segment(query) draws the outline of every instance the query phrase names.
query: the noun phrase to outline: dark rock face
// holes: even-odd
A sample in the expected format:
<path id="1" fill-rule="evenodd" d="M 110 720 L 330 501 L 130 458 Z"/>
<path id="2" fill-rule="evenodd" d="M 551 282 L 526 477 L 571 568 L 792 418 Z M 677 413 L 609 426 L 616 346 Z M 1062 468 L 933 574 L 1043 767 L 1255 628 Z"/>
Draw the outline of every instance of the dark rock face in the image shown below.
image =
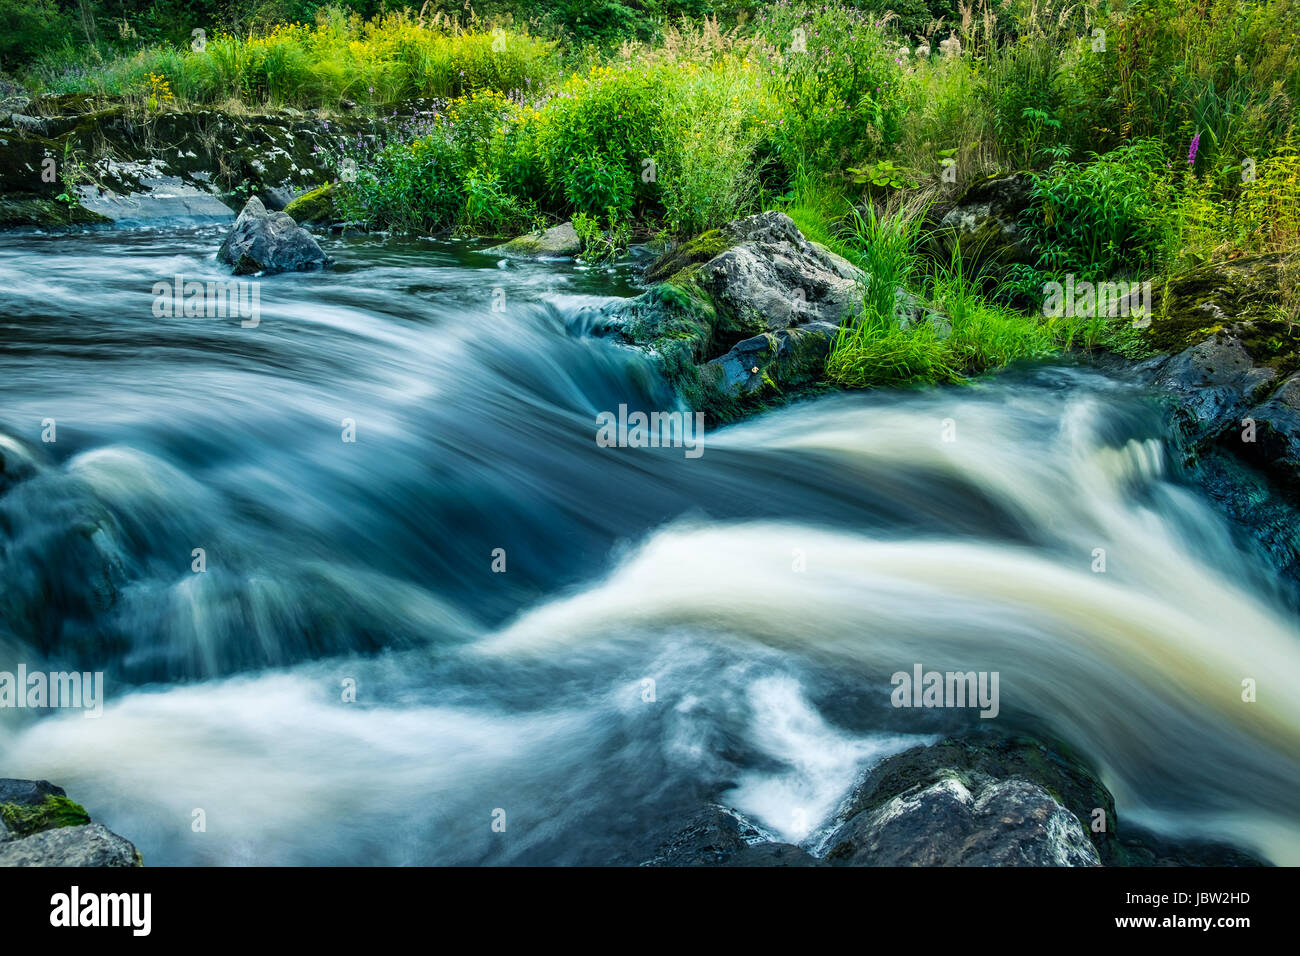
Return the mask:
<path id="1" fill-rule="evenodd" d="M 1221 333 L 1170 358 L 1156 377 L 1154 385 L 1176 397 L 1176 414 L 1187 438 L 1193 442 L 1199 442 L 1235 425 L 1249 407 L 1266 393 L 1277 378 L 1274 369 L 1257 367 L 1239 339 Z"/>
<path id="2" fill-rule="evenodd" d="M 1149 385 L 1166 406 L 1182 464 L 1229 516 L 1258 540 L 1283 575 L 1300 584 L 1300 482 L 1300 420 L 1296 414 L 1300 398 L 1300 325 L 1287 317 L 1290 305 L 1284 292 L 1300 277 L 1300 256 L 1269 254 L 1208 264 L 1162 282 L 1154 297 L 1154 315 L 1137 338 L 1153 357 L 1128 367 L 1128 372 Z"/>
<path id="3" fill-rule="evenodd" d="M 828 860 L 839 865 L 916 866 L 1097 866 L 1101 861 L 1079 821 L 1040 786 L 1021 779 L 1002 780 L 980 779 L 971 786 L 955 775 L 929 785 L 913 789 L 849 820 L 834 834 Z"/>
<path id="4" fill-rule="evenodd" d="M 1249 428 L 1243 426 L 1241 435 L 1236 436 L 1241 445 L 1241 453 L 1273 473 L 1283 485 L 1294 496 L 1300 497 L 1300 373 L 1295 373 L 1285 380 L 1267 401 L 1246 412 L 1245 422 L 1254 424 L 1255 442 L 1245 441 Z"/>
<path id="5" fill-rule="evenodd" d="M 55 796 L 66 797 L 66 793 L 62 788 L 45 781 L 36 781 L 8 778 L 1 778 L 0 783 L 0 805 L 9 804 L 24 806 L 39 804 L 46 796 Z"/>
<path id="6" fill-rule="evenodd" d="M 219 250 L 216 258 L 232 266 L 235 275 L 270 274 L 293 271 L 308 271 L 326 267 L 332 262 L 322 251 L 314 238 L 288 215 L 282 212 L 268 213 L 261 201 L 255 197 L 249 200 Z"/>
<path id="7" fill-rule="evenodd" d="M 68 799 L 64 790 L 50 782 L 3 778 L 0 782 L 0 866 L 142 866 L 144 861 L 131 843 L 100 825 L 92 823 L 84 808 Z"/>
<path id="8" fill-rule="evenodd" d="M 1026 172 L 993 175 L 971 185 L 957 201 L 940 212 L 934 235 L 937 254 L 945 261 L 955 247 L 959 242 L 964 262 L 994 274 L 1012 264 L 1032 264 L 1032 256 L 1020 241 L 1020 219 L 1030 205 L 1033 182 L 1033 175 Z"/>
<path id="9" fill-rule="evenodd" d="M 841 323 L 861 308 L 862 273 L 839 256 L 804 238 L 792 221 L 780 212 L 765 212 L 729 223 L 667 253 L 648 268 L 645 278 L 656 283 L 647 293 L 616 309 L 598 331 L 612 332 L 661 356 L 668 379 L 711 424 L 734 420 L 765 403 L 781 401 L 822 380 L 829 351 Z"/>

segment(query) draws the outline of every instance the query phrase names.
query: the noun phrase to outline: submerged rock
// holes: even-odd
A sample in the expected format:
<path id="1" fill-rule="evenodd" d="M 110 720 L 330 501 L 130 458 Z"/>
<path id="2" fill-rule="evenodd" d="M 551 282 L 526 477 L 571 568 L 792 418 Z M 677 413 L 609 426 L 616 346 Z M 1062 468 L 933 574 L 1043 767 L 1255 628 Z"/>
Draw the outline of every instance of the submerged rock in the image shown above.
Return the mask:
<path id="1" fill-rule="evenodd" d="M 819 861 L 801 847 L 771 841 L 766 834 L 735 812 L 719 806 L 710 806 L 700 811 L 661 845 L 654 856 L 642 864 L 646 866 L 819 866 Z"/>
<path id="2" fill-rule="evenodd" d="M 578 255 L 582 249 L 582 244 L 571 222 L 565 222 L 544 230 L 534 231 L 518 237 L 507 242 L 484 250 L 487 254 L 521 258 L 571 257 Z"/>
<path id="3" fill-rule="evenodd" d="M 235 276 L 259 273 L 272 274 L 292 271 L 308 271 L 323 268 L 331 264 L 313 237 L 284 212 L 268 212 L 260 200 L 254 197 L 249 199 L 217 254 L 219 260 L 232 266 Z"/>
<path id="4" fill-rule="evenodd" d="M 5 778 L 0 780 L 0 866 L 143 866 L 142 857 L 131 843 L 100 825 L 93 823 L 83 807 L 69 799 L 63 789 L 48 782 Z"/>
<path id="5" fill-rule="evenodd" d="M 1170 841 L 1119 822 L 1113 798 L 1092 769 L 1063 743 L 1048 744 L 1030 737 L 983 730 L 912 749 L 885 759 L 870 770 L 841 806 L 827 836 L 818 840 L 814 855 L 804 848 L 779 842 L 734 811 L 715 805 L 703 809 L 670 837 L 644 865 L 669 866 L 1035 866 L 1260 865 L 1260 861 L 1235 847 L 1198 841 Z"/>

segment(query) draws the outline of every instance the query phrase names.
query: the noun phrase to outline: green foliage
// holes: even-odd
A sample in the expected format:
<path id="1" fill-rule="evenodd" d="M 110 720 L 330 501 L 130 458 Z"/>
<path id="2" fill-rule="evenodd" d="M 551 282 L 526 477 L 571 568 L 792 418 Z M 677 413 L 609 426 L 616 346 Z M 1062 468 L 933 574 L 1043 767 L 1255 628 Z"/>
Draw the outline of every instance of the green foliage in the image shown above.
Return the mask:
<path id="1" fill-rule="evenodd" d="M 1069 125 L 1075 143 L 1106 147 L 1131 139 L 1158 137 L 1168 145 L 1185 145 L 1193 132 L 1202 132 L 1201 149 L 1204 162 L 1221 155 L 1235 160 L 1263 152 L 1293 124 L 1300 95 L 1300 51 L 1294 26 L 1300 21 L 1300 0 L 1202 0 L 1138 0 L 1112 10 L 1097 25 L 1106 32 L 1105 51 L 1096 50 L 1093 43 L 1079 42 L 1066 68 L 1066 78 L 1075 100 Z"/>
<path id="2" fill-rule="evenodd" d="M 189 44 L 155 43 L 89 71 L 62 52 L 36 64 L 29 85 L 54 92 L 87 92 L 128 95 L 147 85 L 150 73 L 165 77 L 181 102 L 211 103 L 234 99 L 256 106 L 337 107 L 345 100 L 377 107 L 416 97 L 454 98 L 475 90 L 520 91 L 545 88 L 558 72 L 553 43 L 524 33 L 425 24 L 403 11 L 367 21 L 338 7 L 321 8 L 316 24 L 280 23 L 258 33 L 210 32 L 200 50 Z"/>
<path id="3" fill-rule="evenodd" d="M 1152 270 L 1166 259 L 1176 234 L 1175 213 L 1177 209 L 1163 145 L 1155 140 L 1140 140 L 1082 164 L 1058 164 L 1035 180 L 1032 206 L 1026 219 L 1025 239 L 1036 252 L 1039 266 L 1059 274 L 1073 273 L 1082 278 L 1111 277 Z"/>
<path id="4" fill-rule="evenodd" d="M 598 218 L 581 212 L 574 213 L 573 225 L 583 247 L 582 257 L 589 262 L 601 262 L 611 260 L 626 252 L 630 236 L 630 230 L 626 222 L 622 221 L 610 210 L 606 218 L 608 230 L 602 229 Z"/>
<path id="5" fill-rule="evenodd" d="M 901 68 L 895 57 L 896 41 L 888 40 L 869 16 L 849 8 L 830 6 L 803 8 L 779 5 L 761 15 L 756 35 L 767 47 L 767 82 L 778 111 L 778 121 L 771 137 L 773 151 L 791 172 L 801 163 L 842 169 L 862 155 L 864 144 L 872 151 L 893 144 L 900 136 L 902 115 Z"/>
<path id="6" fill-rule="evenodd" d="M 72 27 L 72 19 L 52 0 L 0 0 L 0 70 L 11 69 L 29 61 L 37 55 L 62 47 Z"/>
<path id="7" fill-rule="evenodd" d="M 1021 360 L 1045 358 L 1074 345 L 1092 346 L 1102 341 L 1108 330 L 1104 319 L 1049 318 L 993 303 L 965 272 L 959 246 L 954 249 L 950 263 L 930 263 L 917 254 L 925 242 L 923 211 L 897 206 L 882 214 L 869 204 L 864 213 L 850 212 L 846 239 L 850 259 L 867 273 L 862 313 L 843 324 L 827 362 L 827 374 L 834 380 L 853 388 L 963 382 L 966 378 Z"/>

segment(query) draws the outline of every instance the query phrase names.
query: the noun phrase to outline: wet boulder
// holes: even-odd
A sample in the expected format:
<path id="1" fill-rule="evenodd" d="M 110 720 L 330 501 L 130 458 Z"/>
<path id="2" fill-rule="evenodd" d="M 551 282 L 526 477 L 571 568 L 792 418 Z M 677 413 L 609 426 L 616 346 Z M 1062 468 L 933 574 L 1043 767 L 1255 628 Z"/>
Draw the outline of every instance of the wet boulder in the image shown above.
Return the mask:
<path id="1" fill-rule="evenodd" d="M 232 266 L 234 275 L 271 274 L 295 271 L 311 271 L 327 267 L 332 263 L 309 232 L 297 224 L 292 217 L 283 212 L 268 212 L 260 199 L 254 197 L 249 199 L 217 254 L 218 260 Z"/>
<path id="2" fill-rule="evenodd" d="M 1295 373 L 1286 379 L 1266 401 L 1249 410 L 1243 418 L 1243 424 L 1238 433 L 1232 436 L 1233 443 L 1239 445 L 1242 454 L 1293 492 L 1300 492 L 1300 373 Z"/>
<path id="3" fill-rule="evenodd" d="M 1155 385 L 1173 399 L 1175 416 L 1185 438 L 1194 444 L 1237 424 L 1245 411 L 1265 395 L 1276 380 L 1276 372 L 1271 368 L 1258 366 L 1238 337 L 1226 333 L 1220 333 L 1179 353 L 1164 364 L 1155 379 Z"/>
<path id="4" fill-rule="evenodd" d="M 916 787 L 850 819 L 834 833 L 829 861 L 841 865 L 900 866 L 1098 866 L 1101 862 L 1078 819 L 1039 786 L 1024 780 L 965 779 L 954 775 L 930 784 Z"/>

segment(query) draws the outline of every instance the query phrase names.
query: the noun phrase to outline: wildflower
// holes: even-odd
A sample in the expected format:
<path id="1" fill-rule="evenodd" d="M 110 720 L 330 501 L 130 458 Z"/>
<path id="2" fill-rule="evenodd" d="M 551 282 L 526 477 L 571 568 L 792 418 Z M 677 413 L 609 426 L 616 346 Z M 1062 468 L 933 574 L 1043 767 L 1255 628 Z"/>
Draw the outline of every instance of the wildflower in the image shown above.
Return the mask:
<path id="1" fill-rule="evenodd" d="M 1189 165 L 1194 164 L 1198 150 L 1200 135 L 1198 131 L 1193 138 L 1190 145 L 1187 161 Z"/>

